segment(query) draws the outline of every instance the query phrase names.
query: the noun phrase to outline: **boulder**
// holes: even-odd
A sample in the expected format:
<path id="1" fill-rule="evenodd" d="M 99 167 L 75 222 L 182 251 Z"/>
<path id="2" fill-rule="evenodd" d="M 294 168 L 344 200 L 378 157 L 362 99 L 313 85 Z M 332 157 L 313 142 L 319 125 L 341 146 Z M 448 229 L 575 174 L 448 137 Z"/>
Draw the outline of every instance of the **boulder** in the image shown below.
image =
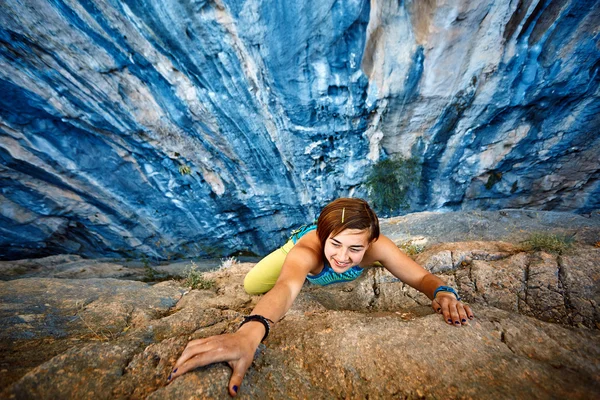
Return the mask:
<path id="1" fill-rule="evenodd" d="M 477 316 L 469 325 L 458 328 L 447 324 L 432 310 L 426 297 L 403 284 L 382 268 L 372 267 L 354 282 L 320 287 L 307 283 L 289 312 L 275 325 L 269 338 L 261 345 L 240 389 L 240 398 L 509 398 L 591 398 L 600 396 L 600 336 L 597 311 L 600 250 L 584 245 L 567 256 L 525 252 L 508 243 L 465 242 L 433 246 L 416 257 L 429 269 L 439 264 L 435 255 L 451 253 L 439 276 L 457 287 Z M 211 290 L 190 290 L 177 280 L 151 284 L 113 279 L 85 279 L 29 278 L 0 282 L 3 326 L 2 334 L 2 398 L 98 398 L 115 399 L 226 398 L 230 369 L 224 362 L 201 368 L 166 383 L 172 368 L 188 340 L 235 331 L 243 316 L 249 313 L 260 297 L 245 294 L 242 279 L 253 263 L 240 263 L 204 274 L 204 278 L 213 282 Z"/>

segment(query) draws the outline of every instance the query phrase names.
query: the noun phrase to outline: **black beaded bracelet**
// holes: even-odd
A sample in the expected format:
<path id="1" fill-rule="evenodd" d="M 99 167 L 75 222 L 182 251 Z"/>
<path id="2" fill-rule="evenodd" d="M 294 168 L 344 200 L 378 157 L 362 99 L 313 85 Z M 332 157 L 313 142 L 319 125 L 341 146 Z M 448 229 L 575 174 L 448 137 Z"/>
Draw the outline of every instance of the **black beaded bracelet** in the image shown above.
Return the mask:
<path id="1" fill-rule="evenodd" d="M 244 317 L 244 321 L 242 322 L 238 328 L 238 329 L 242 326 L 248 322 L 252 321 L 256 321 L 261 323 L 264 325 L 265 329 L 265 333 L 262 339 L 261 338 L 261 342 L 265 340 L 267 337 L 270 331 L 270 324 L 268 323 L 272 323 L 274 322 L 264 316 L 258 315 L 251 315 Z"/>

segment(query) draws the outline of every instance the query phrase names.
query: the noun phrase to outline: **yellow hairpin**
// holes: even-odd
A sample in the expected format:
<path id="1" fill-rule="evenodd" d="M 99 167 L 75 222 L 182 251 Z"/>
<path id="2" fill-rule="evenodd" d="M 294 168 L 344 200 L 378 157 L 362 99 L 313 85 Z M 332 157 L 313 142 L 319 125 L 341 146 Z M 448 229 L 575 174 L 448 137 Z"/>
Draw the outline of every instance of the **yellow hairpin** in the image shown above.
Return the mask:
<path id="1" fill-rule="evenodd" d="M 342 216 L 341 221 L 341 223 L 345 223 L 344 222 L 345 208 L 343 208 Z"/>

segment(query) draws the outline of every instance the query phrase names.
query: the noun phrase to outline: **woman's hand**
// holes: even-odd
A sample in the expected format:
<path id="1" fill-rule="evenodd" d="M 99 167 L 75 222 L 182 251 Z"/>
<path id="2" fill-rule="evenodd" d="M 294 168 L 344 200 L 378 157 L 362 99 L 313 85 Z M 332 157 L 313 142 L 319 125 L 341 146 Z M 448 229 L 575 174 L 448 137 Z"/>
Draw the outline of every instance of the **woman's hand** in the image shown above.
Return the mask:
<path id="1" fill-rule="evenodd" d="M 231 396 L 236 396 L 245 374 L 252 363 L 256 349 L 264 332 L 259 330 L 257 335 L 256 324 L 249 323 L 239 329 L 237 333 L 214 336 L 203 339 L 193 340 L 189 342 L 175 365 L 172 373 L 169 377 L 169 382 L 179 376 L 198 367 L 204 366 L 218 362 L 227 362 L 233 371 L 229 383 L 229 392 Z M 243 329 L 247 327 L 251 329 Z"/>
<path id="2" fill-rule="evenodd" d="M 468 320 L 474 319 L 473 313 L 470 307 L 457 300 L 453 293 L 441 292 L 436 295 L 436 296 L 432 302 L 432 307 L 437 313 L 441 313 L 447 323 L 457 326 L 466 325 Z"/>

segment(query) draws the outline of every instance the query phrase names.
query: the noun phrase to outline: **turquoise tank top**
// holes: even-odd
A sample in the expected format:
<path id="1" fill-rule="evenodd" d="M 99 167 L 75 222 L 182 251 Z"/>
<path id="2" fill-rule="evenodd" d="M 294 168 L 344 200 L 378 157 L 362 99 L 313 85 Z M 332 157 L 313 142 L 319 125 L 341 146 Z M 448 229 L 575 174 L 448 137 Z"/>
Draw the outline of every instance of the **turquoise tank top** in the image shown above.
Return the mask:
<path id="1" fill-rule="evenodd" d="M 308 274 L 306 278 L 310 282 L 322 286 L 340 282 L 346 282 L 355 280 L 363 273 L 364 269 L 358 266 L 354 266 L 342 273 L 336 273 L 325 260 L 324 262 L 324 266 L 322 271 L 317 275 L 312 276 Z M 298 229 L 293 231 L 290 239 L 291 239 L 295 245 L 299 239 L 306 234 L 316 229 L 317 225 L 313 223 L 313 224 L 303 226 Z"/>

